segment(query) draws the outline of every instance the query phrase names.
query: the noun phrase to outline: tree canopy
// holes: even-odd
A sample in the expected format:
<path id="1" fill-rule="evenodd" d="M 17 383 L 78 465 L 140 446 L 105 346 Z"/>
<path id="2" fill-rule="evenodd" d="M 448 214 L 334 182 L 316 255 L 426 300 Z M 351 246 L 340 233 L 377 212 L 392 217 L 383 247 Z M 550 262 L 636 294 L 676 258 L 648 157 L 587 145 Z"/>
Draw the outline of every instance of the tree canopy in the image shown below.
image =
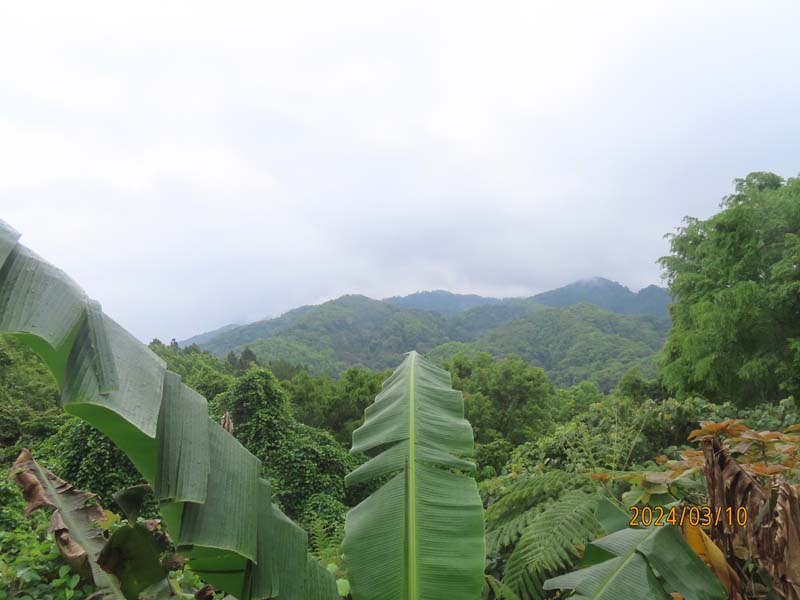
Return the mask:
<path id="1" fill-rule="evenodd" d="M 664 348 L 661 363 L 663 381 L 668 390 L 680 397 L 699 395 L 711 400 L 729 400 L 741 405 L 770 402 L 800 391 L 800 179 L 784 179 L 771 173 L 755 172 L 736 182 L 735 192 L 722 200 L 722 211 L 705 220 L 686 218 L 682 227 L 670 237 L 671 254 L 660 259 L 675 301 L 671 308 L 673 323 Z"/>

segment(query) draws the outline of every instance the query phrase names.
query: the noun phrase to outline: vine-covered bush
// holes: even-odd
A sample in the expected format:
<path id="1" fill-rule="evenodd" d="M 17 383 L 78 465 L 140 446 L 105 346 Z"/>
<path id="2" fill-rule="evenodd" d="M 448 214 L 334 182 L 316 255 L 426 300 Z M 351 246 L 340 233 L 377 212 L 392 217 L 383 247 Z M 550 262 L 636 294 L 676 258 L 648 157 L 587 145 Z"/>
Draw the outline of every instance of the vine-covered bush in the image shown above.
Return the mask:
<path id="1" fill-rule="evenodd" d="M 345 448 L 329 434 L 299 422 L 293 417 L 286 394 L 272 373 L 264 368 L 253 368 L 236 380 L 229 390 L 216 398 L 220 410 L 229 411 L 234 425 L 234 435 L 245 447 L 262 461 L 264 475 L 271 480 L 275 497 L 290 518 L 302 521 L 306 505 L 315 497 L 318 502 L 320 494 L 327 496 L 328 507 L 341 505 L 341 513 L 326 515 L 336 521 L 343 519 L 347 497 L 344 486 L 344 476 L 358 465 L 358 460 L 348 454 Z"/>
<path id="2" fill-rule="evenodd" d="M 107 436 L 76 417 L 70 417 L 61 427 L 57 433 L 40 446 L 38 458 L 53 471 L 79 489 L 90 490 L 98 495 L 101 503 L 108 508 L 119 510 L 113 500 L 113 494 L 124 488 L 144 482 L 142 476 L 124 453 Z M 149 502 L 146 514 L 152 514 L 155 506 Z"/>

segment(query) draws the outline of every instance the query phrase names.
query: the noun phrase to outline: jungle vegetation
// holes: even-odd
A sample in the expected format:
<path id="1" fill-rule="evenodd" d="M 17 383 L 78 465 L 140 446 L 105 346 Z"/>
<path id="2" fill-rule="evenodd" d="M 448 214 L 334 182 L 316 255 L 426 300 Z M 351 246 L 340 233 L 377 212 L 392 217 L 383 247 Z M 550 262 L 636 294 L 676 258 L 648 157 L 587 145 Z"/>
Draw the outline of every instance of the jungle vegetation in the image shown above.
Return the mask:
<path id="1" fill-rule="evenodd" d="M 236 327 L 190 344 L 153 340 L 145 349 L 108 318 L 58 271 L 47 266 L 25 271 L 36 259 L 7 228 L 0 237 L 0 347 L 0 462 L 13 476 L 0 482 L 0 599 L 177 598 L 352 598 L 356 600 L 622 598 L 749 599 L 800 598 L 800 455 L 800 405 L 800 180 L 751 172 L 708 220 L 689 219 L 671 236 L 671 254 L 661 259 L 669 287 L 671 321 L 621 305 L 595 305 L 568 289 L 544 299 L 476 304 L 473 297 L 448 314 L 353 296 L 258 323 L 258 337 L 247 342 Z M 747 509 L 747 522 L 699 519 L 705 506 L 715 515 Z M 645 520 L 643 508 L 663 510 L 662 527 Z M 133 393 L 158 398 L 160 404 L 132 403 Z M 354 310 L 365 316 L 347 328 Z M 416 297 L 405 304 L 431 302 L 430 297 Z M 232 345 L 209 347 L 222 337 Z"/>

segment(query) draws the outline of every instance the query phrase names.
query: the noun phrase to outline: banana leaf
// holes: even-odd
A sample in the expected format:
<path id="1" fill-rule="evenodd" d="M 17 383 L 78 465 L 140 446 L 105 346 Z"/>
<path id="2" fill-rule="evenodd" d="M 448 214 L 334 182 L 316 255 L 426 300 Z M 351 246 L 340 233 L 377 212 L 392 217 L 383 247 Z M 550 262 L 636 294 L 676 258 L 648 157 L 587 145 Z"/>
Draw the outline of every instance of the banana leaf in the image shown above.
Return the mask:
<path id="1" fill-rule="evenodd" d="M 474 464 L 461 457 L 473 452 L 472 428 L 465 419 L 462 394 L 453 389 L 447 372 L 411 352 L 384 384 L 374 403 L 365 410 L 365 423 L 353 433 L 353 452 L 365 452 L 373 458 L 348 475 L 345 482 L 349 485 L 391 477 L 381 488 L 348 513 L 343 544 L 353 599 L 358 600 L 440 600 L 444 598 L 476 600 L 482 596 L 484 562 L 483 509 L 474 479 L 453 471 L 474 469 Z"/>
<path id="2" fill-rule="evenodd" d="M 307 592 L 305 600 L 336 599 L 334 577 L 328 573 L 329 582 L 321 583 L 322 574 L 308 568 L 304 532 L 290 521 L 275 517 L 268 486 L 259 480 L 260 462 L 208 416 L 206 400 L 185 386 L 178 375 L 168 372 L 163 361 L 108 316 L 66 274 L 18 243 L 19 234 L 0 220 L 0 333 L 14 336 L 37 352 L 51 371 L 61 391 L 61 402 L 66 412 L 76 415 L 104 433 L 126 453 L 156 494 L 169 533 L 190 560 L 189 566 L 212 584 L 241 600 L 290 599 L 292 588 Z M 303 590 L 309 576 L 314 576 L 314 584 Z"/>
<path id="3" fill-rule="evenodd" d="M 670 525 L 663 527 L 637 528 L 625 528 L 591 543 L 611 554 L 613 558 L 576 571 L 547 580 L 543 586 L 545 590 L 572 589 L 575 593 L 572 598 L 583 600 L 616 600 L 620 598 L 646 598 L 671 600 L 673 592 L 680 593 L 685 600 L 724 600 L 728 597 L 720 581 L 687 544 L 676 528 Z"/>

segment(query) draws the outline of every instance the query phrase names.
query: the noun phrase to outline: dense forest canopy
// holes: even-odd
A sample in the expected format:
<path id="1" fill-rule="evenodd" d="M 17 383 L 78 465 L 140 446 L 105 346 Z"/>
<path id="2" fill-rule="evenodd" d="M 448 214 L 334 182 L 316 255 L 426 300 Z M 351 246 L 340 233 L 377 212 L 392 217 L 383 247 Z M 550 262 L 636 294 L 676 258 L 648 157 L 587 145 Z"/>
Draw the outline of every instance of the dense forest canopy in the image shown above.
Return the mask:
<path id="1" fill-rule="evenodd" d="M 707 220 L 688 218 L 671 240 L 672 254 L 661 259 L 675 301 L 671 309 L 673 323 L 663 352 L 662 369 L 664 384 L 679 397 L 695 394 L 717 401 L 729 400 L 743 406 L 774 402 L 780 398 L 800 391 L 800 227 L 800 179 L 784 179 L 771 173 L 756 172 L 736 181 L 736 191 L 723 200 L 720 212 Z"/>
<path id="2" fill-rule="evenodd" d="M 800 585 L 784 567 L 789 551 L 778 543 L 767 556 L 760 537 L 734 539 L 711 527 L 658 534 L 657 541 L 635 540 L 627 533 L 628 506 L 700 506 L 722 501 L 705 481 L 705 474 L 731 472 L 761 483 L 747 489 L 774 489 L 775 497 L 740 494 L 739 502 L 795 510 L 786 498 L 800 478 L 794 425 L 800 421 L 796 395 L 800 387 L 800 180 L 752 172 L 724 199 L 718 213 L 705 220 L 690 218 L 670 237 L 671 251 L 661 262 L 670 290 L 650 287 L 635 294 L 608 280 L 590 280 L 524 300 L 463 297 L 442 292 L 379 301 L 353 295 L 291 311 L 278 318 L 203 334 L 183 343 L 154 340 L 148 346 L 183 382 L 208 400 L 208 413 L 259 460 L 276 506 L 308 531 L 308 548 L 314 559 L 335 575 L 340 596 L 350 596 L 349 567 L 341 551 L 347 513 L 367 498 L 381 497 L 382 477 L 347 487 L 344 478 L 371 458 L 351 449 L 353 436 L 406 351 L 415 349 L 447 371 L 434 375 L 460 392 L 475 443 L 476 478 L 486 520 L 485 599 L 562 599 L 565 590 L 578 588 L 594 599 L 586 564 L 605 568 L 625 552 L 641 561 L 639 575 L 622 572 L 619 577 L 642 588 L 627 597 L 746 598 L 792 597 Z M 0 337 L 0 461 L 7 470 L 25 447 L 48 469 L 77 488 L 95 493 L 109 515 L 108 535 L 126 521 L 125 498 L 114 494 L 143 480 L 126 455 L 100 431 L 61 410 L 57 384 L 39 357 L 16 337 Z M 12 483 L 0 483 L 0 600 L 87 600 L 95 590 L 89 572 L 72 573 L 39 512 L 26 519 L 22 497 Z M 175 564 L 168 581 L 187 598 L 223 598 L 183 565 Z M 158 504 L 146 493 L 139 519 L 160 517 Z M 673 577 L 660 555 L 685 566 L 685 577 Z M 696 539 L 725 558 L 715 562 L 697 550 Z M 767 523 L 777 540 L 787 534 L 785 521 Z M 378 455 L 389 446 L 375 442 Z M 729 461 L 724 468 L 708 457 Z"/>

